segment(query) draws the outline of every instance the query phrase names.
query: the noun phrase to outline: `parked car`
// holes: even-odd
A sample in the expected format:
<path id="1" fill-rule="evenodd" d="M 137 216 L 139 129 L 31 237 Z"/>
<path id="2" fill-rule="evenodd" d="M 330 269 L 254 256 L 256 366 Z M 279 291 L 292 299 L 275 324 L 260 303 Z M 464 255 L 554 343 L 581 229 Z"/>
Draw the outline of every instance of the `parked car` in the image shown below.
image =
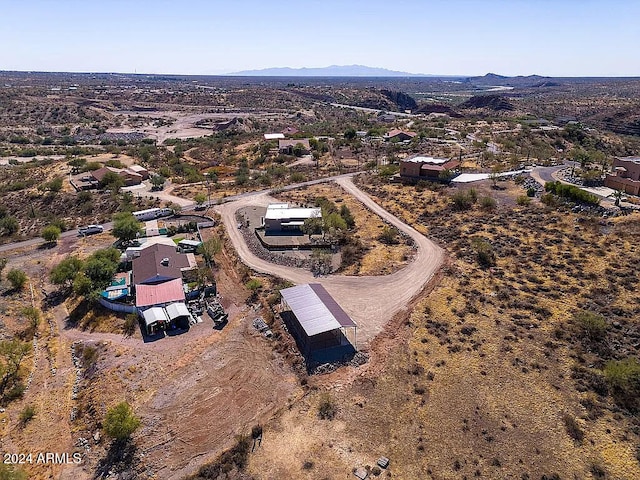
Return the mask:
<path id="1" fill-rule="evenodd" d="M 84 236 L 93 234 L 102 233 L 104 230 L 103 226 L 99 225 L 89 225 L 85 227 L 81 227 L 78 231 L 80 235 Z"/>

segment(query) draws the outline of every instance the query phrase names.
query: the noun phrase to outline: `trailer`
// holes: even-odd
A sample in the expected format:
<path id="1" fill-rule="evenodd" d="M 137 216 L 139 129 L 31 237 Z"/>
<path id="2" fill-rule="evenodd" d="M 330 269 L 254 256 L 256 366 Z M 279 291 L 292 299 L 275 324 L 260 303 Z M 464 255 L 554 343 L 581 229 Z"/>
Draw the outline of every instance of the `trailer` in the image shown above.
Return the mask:
<path id="1" fill-rule="evenodd" d="M 153 208 L 137 211 L 132 213 L 135 218 L 140 221 L 152 220 L 155 219 L 170 216 L 174 214 L 173 210 L 169 208 Z"/>

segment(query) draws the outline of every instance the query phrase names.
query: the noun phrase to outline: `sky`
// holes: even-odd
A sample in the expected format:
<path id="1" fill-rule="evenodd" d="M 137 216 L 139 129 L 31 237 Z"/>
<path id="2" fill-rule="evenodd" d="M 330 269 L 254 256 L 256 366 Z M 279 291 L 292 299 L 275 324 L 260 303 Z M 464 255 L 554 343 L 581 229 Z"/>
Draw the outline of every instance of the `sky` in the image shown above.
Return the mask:
<path id="1" fill-rule="evenodd" d="M 139 73 L 216 75 L 244 70 L 274 67 L 316 67 L 357 64 L 415 73 L 446 75 L 483 75 L 489 72 L 505 75 L 592 76 L 640 76 L 640 0 L 242 0 L 0 0 L 0 70 Z"/>

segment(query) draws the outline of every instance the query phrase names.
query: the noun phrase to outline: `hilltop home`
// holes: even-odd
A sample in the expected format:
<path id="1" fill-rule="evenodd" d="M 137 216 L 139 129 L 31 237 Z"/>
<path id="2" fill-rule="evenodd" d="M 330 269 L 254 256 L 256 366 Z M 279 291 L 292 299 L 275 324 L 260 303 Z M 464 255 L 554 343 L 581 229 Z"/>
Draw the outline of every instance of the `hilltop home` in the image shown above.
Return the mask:
<path id="1" fill-rule="evenodd" d="M 303 154 L 308 154 L 310 151 L 310 146 L 309 139 L 298 139 L 284 140 L 280 139 L 278 146 L 280 153 L 292 155 L 295 147 L 299 144 L 303 146 Z"/>
<path id="2" fill-rule="evenodd" d="M 270 204 L 267 209 L 264 219 L 265 235 L 287 231 L 299 231 L 305 220 L 312 218 L 322 218 L 321 208 L 292 208 L 286 203 L 279 203 L 277 204 Z"/>
<path id="3" fill-rule="evenodd" d="M 117 174 L 124 181 L 124 185 L 127 186 L 137 185 L 141 184 L 144 178 L 143 175 L 132 170 L 126 169 L 120 169 L 112 167 L 106 166 L 93 171 L 92 170 L 91 174 L 96 181 L 102 182 L 104 178 L 109 172 Z"/>
<path id="4" fill-rule="evenodd" d="M 411 181 L 424 180 L 438 180 L 442 171 L 447 170 L 452 170 L 459 166 L 458 160 L 443 159 L 418 155 L 404 159 L 400 161 L 400 178 Z"/>
<path id="5" fill-rule="evenodd" d="M 388 141 L 405 141 L 413 139 L 417 134 L 413 132 L 407 132 L 397 129 L 392 129 L 384 135 L 384 139 Z"/>
<path id="6" fill-rule="evenodd" d="M 628 194 L 635 195 L 640 195 L 640 157 L 615 157 L 613 164 L 613 173 L 606 176 L 604 183 L 605 186 L 616 190 L 620 190 Z"/>

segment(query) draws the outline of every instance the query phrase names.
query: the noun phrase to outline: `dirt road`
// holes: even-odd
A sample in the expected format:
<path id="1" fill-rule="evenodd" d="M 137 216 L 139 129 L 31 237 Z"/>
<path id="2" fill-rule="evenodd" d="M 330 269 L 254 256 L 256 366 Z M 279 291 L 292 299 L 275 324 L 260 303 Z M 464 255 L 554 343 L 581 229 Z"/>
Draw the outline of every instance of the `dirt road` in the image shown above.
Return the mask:
<path id="1" fill-rule="evenodd" d="M 381 332 L 387 322 L 399 311 L 406 307 L 411 299 L 418 293 L 440 267 L 444 257 L 442 249 L 411 227 L 405 224 L 375 203 L 370 197 L 355 186 L 350 178 L 343 177 L 335 180 L 345 191 L 352 195 L 377 214 L 413 239 L 417 248 L 413 262 L 403 269 L 391 275 L 352 277 L 337 275 L 315 278 L 310 271 L 273 264 L 257 257 L 249 250 L 236 226 L 235 212 L 240 208 L 251 205 L 265 205 L 276 201 L 264 193 L 248 195 L 236 201 L 215 207 L 221 214 L 228 233 L 243 262 L 256 271 L 281 277 L 297 284 L 317 282 L 322 284 L 358 324 L 358 348 L 366 348 L 374 337 Z"/>

